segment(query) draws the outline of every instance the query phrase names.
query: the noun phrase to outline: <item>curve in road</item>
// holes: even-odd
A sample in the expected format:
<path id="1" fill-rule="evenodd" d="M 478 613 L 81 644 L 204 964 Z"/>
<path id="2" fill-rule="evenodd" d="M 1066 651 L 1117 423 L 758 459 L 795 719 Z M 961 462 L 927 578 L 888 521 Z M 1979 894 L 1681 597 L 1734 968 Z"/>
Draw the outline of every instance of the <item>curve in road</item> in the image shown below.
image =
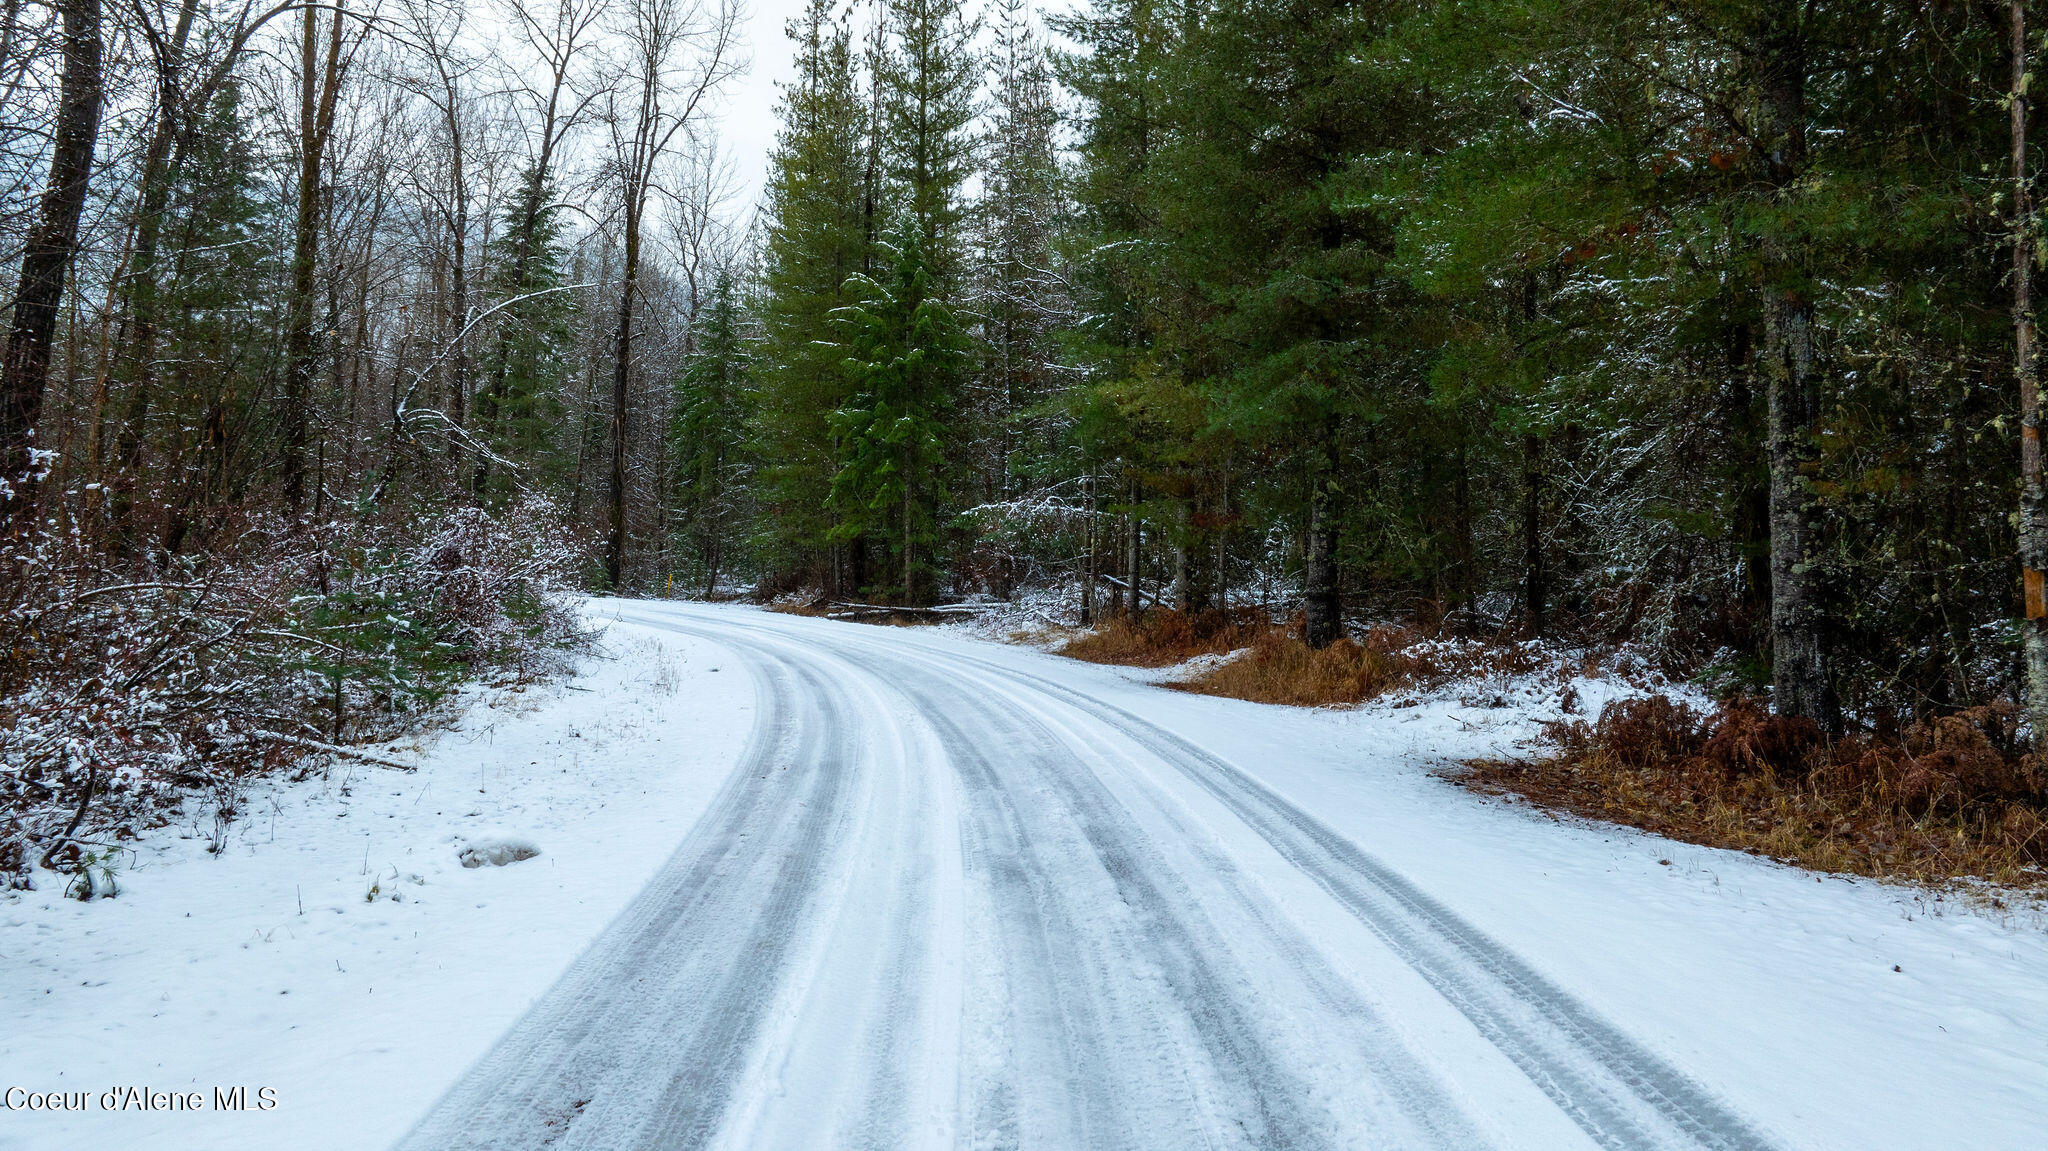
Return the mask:
<path id="1" fill-rule="evenodd" d="M 1235 766 L 1177 735 L 1058 681 L 884 630 L 694 606 L 622 605 L 623 621 L 699 635 L 733 651 L 754 674 L 762 709 L 746 756 L 685 842 L 623 914 L 401 1143 L 403 1148 L 1477 1148 L 1486 1146 L 1765 1149 L 1771 1141 L 1718 1098 L 1368 853 Z M 1296 899 L 1281 900 L 1261 869 L 1291 871 L 1385 950 L 1389 972 L 1374 984 Z M 1416 1024 L 1413 999 L 1434 995 L 1449 1026 Z"/>

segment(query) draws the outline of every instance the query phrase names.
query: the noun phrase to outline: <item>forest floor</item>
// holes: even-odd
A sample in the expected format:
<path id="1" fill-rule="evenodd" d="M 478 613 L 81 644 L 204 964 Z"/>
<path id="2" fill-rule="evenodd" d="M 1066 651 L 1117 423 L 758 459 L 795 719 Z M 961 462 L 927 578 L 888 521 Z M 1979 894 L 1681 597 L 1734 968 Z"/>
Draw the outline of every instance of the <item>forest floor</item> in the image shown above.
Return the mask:
<path id="1" fill-rule="evenodd" d="M 1961 907 L 1941 893 L 1813 873 L 1480 796 L 1438 775 L 1446 766 L 1527 746 L 1543 720 L 1636 688 L 1610 677 L 1490 682 L 1339 709 L 1276 708 L 1159 687 L 1200 669 L 1098 666 L 932 628 L 859 628 L 734 606 L 593 600 L 610 631 L 576 679 L 515 694 L 477 694 L 459 723 L 391 753 L 420 769 L 353 768 L 252 793 L 218 856 L 208 811 L 145 836 L 119 871 L 117 898 L 78 904 L 54 877 L 0 900 L 0 1088 L 251 1090 L 250 1112 L 0 1114 L 0 1147 L 363 1147 L 507 1144 L 784 1146 L 1056 1146 L 2030 1148 L 2048 1121 L 2048 927 L 2032 910 Z M 462 867 L 461 853 L 527 844 L 540 854 L 502 866 Z"/>

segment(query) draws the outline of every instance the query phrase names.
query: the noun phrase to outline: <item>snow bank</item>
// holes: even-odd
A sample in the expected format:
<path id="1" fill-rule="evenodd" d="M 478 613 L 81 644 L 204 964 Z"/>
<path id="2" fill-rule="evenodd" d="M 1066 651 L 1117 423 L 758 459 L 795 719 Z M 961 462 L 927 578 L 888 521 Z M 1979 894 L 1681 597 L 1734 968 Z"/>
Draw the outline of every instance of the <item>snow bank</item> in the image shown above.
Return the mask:
<path id="1" fill-rule="evenodd" d="M 298 783 L 276 781 L 249 791 L 217 857 L 206 850 L 214 834 L 213 808 L 193 800 L 178 819 L 130 844 L 115 865 L 119 897 L 86 903 L 64 897 L 64 878 L 39 872 L 36 891 L 0 895 L 0 1088 L 94 1093 L 94 1110 L 82 1113 L 0 1112 L 0 1147 L 13 1151 L 138 1145 L 157 1151 L 251 1147 L 357 1151 L 389 1145 L 556 979 L 684 837 L 737 758 L 752 726 L 753 684 L 726 650 L 684 638 L 616 624 L 577 679 L 522 691 L 476 695 L 458 724 L 390 754 L 423 762 L 416 773 L 346 762 Z M 203 1111 L 105 1113 L 97 1095 L 122 1085 L 205 1094 Z M 215 1111 L 213 1089 L 246 1087 L 247 1111 Z M 466 868 L 463 854 L 508 863 L 526 852 L 524 863 Z M 258 1110 L 260 1088 L 274 1090 L 274 1109 Z"/>

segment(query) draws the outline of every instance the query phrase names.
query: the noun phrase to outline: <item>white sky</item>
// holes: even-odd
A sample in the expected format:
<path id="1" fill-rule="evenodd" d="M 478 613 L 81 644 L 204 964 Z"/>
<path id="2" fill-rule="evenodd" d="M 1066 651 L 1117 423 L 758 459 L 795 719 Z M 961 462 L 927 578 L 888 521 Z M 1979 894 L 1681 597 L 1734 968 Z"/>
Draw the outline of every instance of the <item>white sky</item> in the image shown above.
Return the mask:
<path id="1" fill-rule="evenodd" d="M 731 158 L 739 185 L 730 207 L 734 221 L 743 224 L 751 215 L 764 185 L 768 158 L 773 145 L 777 126 L 775 111 L 780 93 L 778 84 L 791 79 L 794 69 L 794 46 L 784 33 L 785 25 L 804 10 L 807 0 L 749 0 L 747 46 L 752 62 L 750 70 L 731 85 L 720 110 L 719 136 L 722 150 Z M 1040 15 L 1078 10 L 1087 0 L 1039 0 L 1030 6 Z M 1048 43 L 1055 40 L 1040 24 Z M 978 0 L 967 0 L 972 12 Z"/>
<path id="2" fill-rule="evenodd" d="M 775 107 L 779 97 L 778 83 L 789 80 L 793 72 L 793 45 L 784 34 L 785 24 L 804 10 L 806 0 L 749 0 L 747 41 L 753 67 L 730 87 L 721 109 L 719 129 L 722 149 L 731 157 L 740 186 L 731 207 L 739 222 L 749 217 L 763 186 L 768 156 L 774 142 L 776 127 Z"/>

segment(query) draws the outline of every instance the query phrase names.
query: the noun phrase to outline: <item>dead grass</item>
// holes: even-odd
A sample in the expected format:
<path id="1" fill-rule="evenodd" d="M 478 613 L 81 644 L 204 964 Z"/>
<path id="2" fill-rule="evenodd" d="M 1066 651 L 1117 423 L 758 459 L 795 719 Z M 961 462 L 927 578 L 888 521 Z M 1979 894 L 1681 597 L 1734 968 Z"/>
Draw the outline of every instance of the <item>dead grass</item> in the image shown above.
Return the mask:
<path id="1" fill-rule="evenodd" d="M 1829 743 L 1809 721 L 1774 717 L 1752 701 L 1734 701 L 1705 716 L 1659 695 L 1610 703 L 1596 722 L 1573 721 L 1552 726 L 1556 755 L 1534 761 L 1473 763 L 1459 781 L 1484 791 L 1518 794 L 1542 806 L 1633 826 L 1693 843 L 1742 850 L 1819 870 L 1930 884 L 1973 878 L 2037 890 L 2048 888 L 2048 777 L 2037 759 L 2020 754 L 2011 706 L 1986 706 L 1917 724 L 1893 740 L 1854 735 Z"/>
<path id="2" fill-rule="evenodd" d="M 1270 629 L 1257 636 L 1247 654 L 1186 681 L 1169 685 L 1182 690 L 1258 702 L 1298 706 L 1325 706 L 1351 704 L 1415 686 L 1432 670 L 1424 661 L 1409 656 L 1390 644 L 1373 642 L 1381 632 L 1370 633 L 1366 645 L 1344 638 L 1319 650 L 1309 647 L 1293 630 Z"/>
<path id="3" fill-rule="evenodd" d="M 1255 609 L 1236 612 L 1210 612 L 1191 616 L 1168 610 L 1155 610 L 1135 620 L 1119 616 L 1067 643 L 1059 653 L 1092 662 L 1142 667 L 1167 667 L 1201 656 L 1245 651 L 1236 658 L 1168 687 L 1195 693 L 1292 706 L 1337 706 L 1353 704 L 1396 692 L 1428 690 L 1461 680 L 1529 674 L 1539 669 L 1542 661 L 1520 645 L 1431 638 L 1417 629 L 1394 626 L 1373 627 L 1359 640 L 1346 638 L 1317 651 L 1301 640 L 1299 620 L 1280 626 Z"/>
<path id="4" fill-rule="evenodd" d="M 1083 634 L 1064 645 L 1058 653 L 1088 662 L 1152 668 L 1171 666 L 1203 654 L 1225 654 L 1249 645 L 1274 628 L 1263 612 L 1253 609 L 1187 614 L 1167 609 L 1156 609 L 1136 618 L 1117 615 L 1095 630 Z"/>

